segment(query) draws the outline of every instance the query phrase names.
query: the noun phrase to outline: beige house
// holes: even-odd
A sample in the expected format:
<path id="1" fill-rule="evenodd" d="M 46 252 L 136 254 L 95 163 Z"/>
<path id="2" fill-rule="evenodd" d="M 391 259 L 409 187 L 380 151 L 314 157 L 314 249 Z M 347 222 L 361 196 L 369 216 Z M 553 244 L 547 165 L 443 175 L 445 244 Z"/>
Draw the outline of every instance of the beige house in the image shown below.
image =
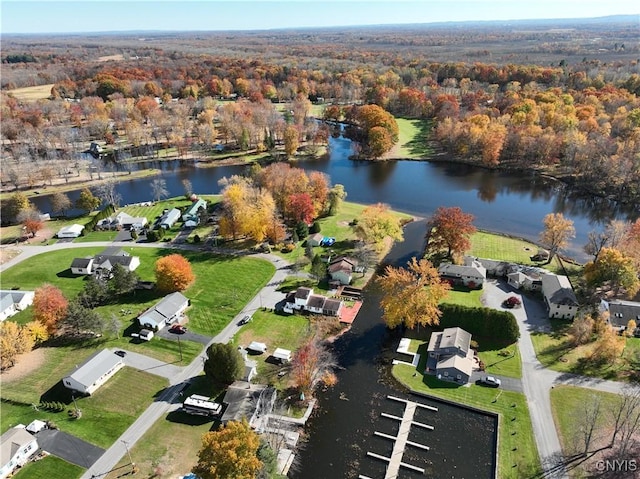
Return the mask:
<path id="1" fill-rule="evenodd" d="M 577 313 L 578 307 L 578 302 L 569 279 L 564 275 L 546 274 L 542 276 L 542 290 L 546 306 L 547 306 L 549 318 L 568 319 L 573 319 Z"/>
<path id="2" fill-rule="evenodd" d="M 460 328 L 456 327 L 454 328 L 447 328 L 440 332 L 436 332 L 432 333 L 427 350 L 427 362 L 426 373 L 436 375 L 438 379 L 456 382 L 462 384 L 466 384 L 469 380 L 472 374 L 474 365 L 474 351 L 470 348 L 471 334 Z"/>

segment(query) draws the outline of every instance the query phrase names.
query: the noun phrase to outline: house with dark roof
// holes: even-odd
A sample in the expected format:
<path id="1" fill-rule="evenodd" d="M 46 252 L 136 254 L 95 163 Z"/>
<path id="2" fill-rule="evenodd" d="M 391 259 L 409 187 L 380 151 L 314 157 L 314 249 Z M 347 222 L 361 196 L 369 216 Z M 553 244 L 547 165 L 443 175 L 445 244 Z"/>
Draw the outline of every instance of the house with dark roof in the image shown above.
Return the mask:
<path id="1" fill-rule="evenodd" d="M 300 287 L 294 292 L 292 292 L 287 295 L 283 309 L 287 313 L 291 314 L 295 311 L 306 311 L 311 313 L 337 317 L 340 319 L 344 304 L 341 300 L 313 294 L 313 289 L 306 287 Z"/>
<path id="2" fill-rule="evenodd" d="M 90 395 L 94 392 L 124 366 L 123 358 L 108 349 L 102 349 L 91 356 L 81 365 L 76 367 L 68 376 L 64 377 L 62 381 L 65 387 L 72 390 L 86 395 Z"/>
<path id="3" fill-rule="evenodd" d="M 349 285 L 352 280 L 352 276 L 358 265 L 358 263 L 355 259 L 344 257 L 340 257 L 330 262 L 327 270 L 332 281 L 335 281 L 343 285 Z"/>
<path id="4" fill-rule="evenodd" d="M 432 333 L 427 350 L 427 360 L 426 373 L 436 375 L 438 379 L 457 382 L 465 385 L 469 380 L 472 374 L 474 365 L 474 351 L 470 348 L 471 338 L 471 334 L 460 328 L 456 327 L 454 328 L 447 328 L 440 332 L 436 332 Z"/>
<path id="5" fill-rule="evenodd" d="M 35 292 L 33 291 L 9 290 L 0 290 L 0 321 L 3 321 L 8 318 L 27 308 L 33 303 Z"/>
<path id="6" fill-rule="evenodd" d="M 71 268 L 72 273 L 80 275 L 98 274 L 109 275 L 116 264 L 119 264 L 129 271 L 133 271 L 139 267 L 140 263 L 140 258 L 136 256 L 132 256 L 128 253 L 120 248 L 116 247 L 109 247 L 104 250 L 92 258 L 76 258 L 72 261 Z"/>
<path id="7" fill-rule="evenodd" d="M 479 261 L 474 258 L 466 256 L 464 265 L 458 265 L 447 263 L 440 265 L 438 272 L 443 280 L 447 281 L 455 285 L 462 285 L 471 289 L 482 288 L 486 279 L 487 273 L 486 269 Z"/>
<path id="8" fill-rule="evenodd" d="M 243 381 L 236 381 L 228 387 L 223 399 L 223 403 L 226 408 L 221 418 L 222 424 L 232 421 L 241 421 L 244 417 L 252 428 L 257 429 L 262 429 L 262 423 L 266 420 L 273 410 L 276 398 L 276 389 L 268 386 L 248 383 Z"/>
<path id="9" fill-rule="evenodd" d="M 13 471 L 18 467 L 23 466 L 29 459 L 33 455 L 38 451 L 39 447 L 36 438 L 31 434 L 22 426 L 16 426 L 3 433 L 0 439 L 0 479 L 4 479 L 12 475 Z"/>
<path id="10" fill-rule="evenodd" d="M 637 327 L 640 327 L 640 302 L 621 300 L 615 300 L 601 300 L 600 306 L 599 308 L 601 312 L 609 312 L 609 323 L 614 327 L 618 329 L 626 328 L 630 320 L 635 321 Z"/>
<path id="11" fill-rule="evenodd" d="M 517 289 L 522 289 L 528 291 L 539 291 L 542 287 L 542 275 L 535 272 L 520 271 L 507 274 L 507 281 L 509 285 Z"/>
<path id="12" fill-rule="evenodd" d="M 542 291 L 547 308 L 549 318 L 570 319 L 574 318 L 578 309 L 578 302 L 569 279 L 565 275 L 545 274 L 542 277 Z"/>
<path id="13" fill-rule="evenodd" d="M 74 258 L 71 264 L 71 270 L 73 274 L 80 275 L 91 275 L 94 259 L 92 258 Z"/>
<path id="14" fill-rule="evenodd" d="M 191 301 L 179 292 L 175 292 L 166 296 L 152 307 L 147 310 L 138 317 L 138 321 L 141 327 L 157 331 L 163 329 L 165 326 L 174 322 L 179 322 L 182 313 L 187 309 Z"/>

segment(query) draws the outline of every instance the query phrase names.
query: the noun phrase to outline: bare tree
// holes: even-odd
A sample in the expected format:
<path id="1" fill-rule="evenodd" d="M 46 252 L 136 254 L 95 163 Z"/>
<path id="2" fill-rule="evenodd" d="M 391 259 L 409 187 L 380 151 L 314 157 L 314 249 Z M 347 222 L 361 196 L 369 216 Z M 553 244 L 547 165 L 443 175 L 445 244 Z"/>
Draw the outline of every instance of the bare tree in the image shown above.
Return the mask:
<path id="1" fill-rule="evenodd" d="M 589 399 L 583 403 L 582 411 L 579 412 L 579 429 L 582 442 L 582 453 L 585 457 L 589 452 L 591 444 L 595 438 L 594 436 L 597 424 L 601 416 L 601 399 L 599 395 L 592 394 Z"/>
<path id="2" fill-rule="evenodd" d="M 633 385 L 627 385 L 618 396 L 615 404 L 611 410 L 613 429 L 609 449 L 615 445 L 620 454 L 624 456 L 634 444 L 634 436 L 640 432 L 640 387 Z"/>
<path id="3" fill-rule="evenodd" d="M 588 235 L 588 241 L 583 250 L 588 254 L 594 256 L 594 262 L 596 262 L 601 251 L 604 247 L 616 248 L 625 236 L 628 226 L 625 222 L 618 220 L 614 220 L 610 222 L 602 232 L 591 231 Z"/>
<path id="4" fill-rule="evenodd" d="M 113 205 L 114 207 L 118 207 L 122 198 L 120 194 L 115 190 L 116 182 L 113 180 L 106 180 L 101 184 L 96 187 L 96 196 L 105 202 L 105 203 Z"/>
<path id="5" fill-rule="evenodd" d="M 151 188 L 153 197 L 156 202 L 160 201 L 162 198 L 166 198 L 169 194 L 166 186 L 166 180 L 159 178 L 155 178 L 151 183 Z"/>

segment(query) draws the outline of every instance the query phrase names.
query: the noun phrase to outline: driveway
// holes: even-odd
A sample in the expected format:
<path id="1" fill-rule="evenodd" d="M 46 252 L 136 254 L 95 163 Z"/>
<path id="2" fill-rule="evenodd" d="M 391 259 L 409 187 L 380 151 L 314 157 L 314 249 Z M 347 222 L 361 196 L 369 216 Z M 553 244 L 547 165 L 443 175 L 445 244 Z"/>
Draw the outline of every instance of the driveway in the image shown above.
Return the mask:
<path id="1" fill-rule="evenodd" d="M 170 325 L 153 334 L 159 337 L 170 340 L 177 341 L 179 340 L 184 341 L 191 341 L 200 343 L 206 345 L 211 341 L 212 337 L 194 333 L 188 330 L 182 334 L 176 334 L 169 331 Z"/>
<path id="2" fill-rule="evenodd" d="M 522 381 L 520 379 L 488 373 L 481 371 L 474 371 L 469 381 L 470 383 L 474 383 L 484 377 L 488 375 L 500 379 L 501 383 L 500 389 L 520 393 L 524 393 Z"/>
<path id="3" fill-rule="evenodd" d="M 125 350 L 126 354 L 123 358 L 125 365 L 145 372 L 167 378 L 167 379 L 171 380 L 182 372 L 183 367 L 163 362 L 145 355 Z M 115 349 L 111 351 L 117 351 Z"/>
<path id="4" fill-rule="evenodd" d="M 66 461 L 84 468 L 88 468 L 104 454 L 105 450 L 60 430 L 46 429 L 36 433 L 37 441 L 41 449 Z"/>

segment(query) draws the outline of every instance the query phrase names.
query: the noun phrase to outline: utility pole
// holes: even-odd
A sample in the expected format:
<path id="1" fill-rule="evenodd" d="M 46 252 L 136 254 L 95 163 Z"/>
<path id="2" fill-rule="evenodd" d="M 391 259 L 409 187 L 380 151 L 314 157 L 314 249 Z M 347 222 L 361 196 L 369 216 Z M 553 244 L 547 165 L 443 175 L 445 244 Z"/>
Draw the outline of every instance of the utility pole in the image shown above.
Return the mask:
<path id="1" fill-rule="evenodd" d="M 180 361 L 184 360 L 183 359 L 182 349 L 181 348 L 180 335 L 178 335 L 177 338 L 178 338 L 178 342 L 180 355 Z"/>
<path id="2" fill-rule="evenodd" d="M 135 463 L 133 463 L 130 452 L 128 447 L 128 443 L 124 440 L 122 440 L 120 441 L 124 444 L 130 463 L 130 464 L 132 467 L 132 472 L 136 471 L 135 470 Z"/>

